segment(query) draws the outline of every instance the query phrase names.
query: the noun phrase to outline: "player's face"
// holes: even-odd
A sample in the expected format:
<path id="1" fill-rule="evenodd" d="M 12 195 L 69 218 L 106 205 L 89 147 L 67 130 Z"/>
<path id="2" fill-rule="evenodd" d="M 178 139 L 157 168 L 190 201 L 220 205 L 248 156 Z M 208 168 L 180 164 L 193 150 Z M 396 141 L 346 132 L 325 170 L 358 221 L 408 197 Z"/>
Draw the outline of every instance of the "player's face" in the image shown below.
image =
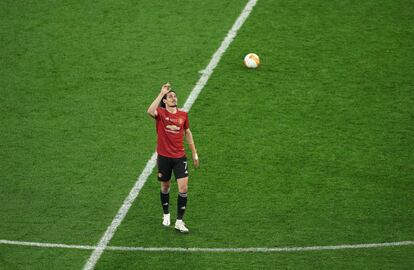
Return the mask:
<path id="1" fill-rule="evenodd" d="M 172 107 L 177 107 L 177 99 L 178 101 L 176 94 L 173 92 L 169 92 L 166 97 L 165 102 L 167 106 Z"/>

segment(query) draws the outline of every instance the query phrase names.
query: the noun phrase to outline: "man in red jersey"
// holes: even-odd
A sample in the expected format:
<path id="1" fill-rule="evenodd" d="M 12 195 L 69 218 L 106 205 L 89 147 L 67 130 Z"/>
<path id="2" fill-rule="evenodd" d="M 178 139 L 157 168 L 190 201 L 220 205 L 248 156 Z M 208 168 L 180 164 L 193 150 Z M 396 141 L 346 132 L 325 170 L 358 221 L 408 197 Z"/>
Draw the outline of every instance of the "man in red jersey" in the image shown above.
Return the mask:
<path id="1" fill-rule="evenodd" d="M 188 175 L 188 165 L 183 142 L 184 136 L 191 150 L 194 166 L 198 167 L 199 161 L 192 134 L 189 125 L 188 114 L 177 108 L 177 97 L 175 92 L 171 90 L 169 83 L 163 85 L 159 94 L 149 107 L 147 113 L 156 120 L 157 140 L 157 153 L 158 179 L 161 184 L 160 198 L 164 213 L 162 225 L 166 226 L 170 226 L 169 199 L 170 181 L 173 170 L 178 186 L 177 211 L 177 219 L 174 227 L 181 232 L 186 233 L 189 231 L 184 222 L 183 218 L 187 203 Z"/>

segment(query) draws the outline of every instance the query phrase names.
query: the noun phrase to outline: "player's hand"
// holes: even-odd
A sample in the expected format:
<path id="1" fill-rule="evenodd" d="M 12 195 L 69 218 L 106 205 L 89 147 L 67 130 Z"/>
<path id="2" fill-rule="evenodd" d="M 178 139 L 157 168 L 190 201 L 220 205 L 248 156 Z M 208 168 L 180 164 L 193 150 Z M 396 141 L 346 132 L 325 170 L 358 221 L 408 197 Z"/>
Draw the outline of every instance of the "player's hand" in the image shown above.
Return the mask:
<path id="1" fill-rule="evenodd" d="M 166 94 L 171 90 L 171 84 L 168 82 L 162 86 L 161 90 L 161 94 L 165 95 Z"/>
<path id="2" fill-rule="evenodd" d="M 200 167 L 199 166 L 199 159 L 197 153 L 196 153 L 192 155 L 193 159 L 193 163 L 196 168 Z"/>

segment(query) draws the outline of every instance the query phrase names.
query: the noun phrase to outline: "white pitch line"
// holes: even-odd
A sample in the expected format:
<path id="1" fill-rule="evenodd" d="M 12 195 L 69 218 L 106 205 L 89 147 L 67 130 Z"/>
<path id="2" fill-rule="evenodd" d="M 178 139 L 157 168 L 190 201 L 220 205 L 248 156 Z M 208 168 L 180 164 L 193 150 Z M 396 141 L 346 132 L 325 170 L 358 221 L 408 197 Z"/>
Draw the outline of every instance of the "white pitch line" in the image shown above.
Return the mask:
<path id="1" fill-rule="evenodd" d="M 184 110 L 188 112 L 197 98 L 200 93 L 219 62 L 222 56 L 236 36 L 238 31 L 244 23 L 250 14 L 257 2 L 256 0 L 250 0 L 246 5 L 228 33 L 224 40 L 222 41 L 221 45 L 212 57 L 212 58 L 207 67 L 202 72 L 201 70 L 202 75 L 192 90 L 188 98 L 183 107 Z"/>
<path id="2" fill-rule="evenodd" d="M 401 246 L 414 245 L 414 241 L 404 241 L 400 242 L 379 243 L 363 244 L 351 244 L 347 245 L 325 246 L 292 247 L 262 247 L 240 248 L 189 248 L 175 247 L 177 248 L 169 247 L 126 247 L 108 246 L 107 250 L 128 251 L 135 251 L 158 252 L 188 252 L 192 253 L 196 252 L 209 253 L 261 253 L 284 252 L 294 252 L 313 251 L 330 250 L 353 249 L 364 249 L 371 248 L 390 247 Z"/>
<path id="3" fill-rule="evenodd" d="M 127 197 L 109 226 L 101 238 L 98 244 L 85 264 L 83 270 L 92 270 L 111 240 L 118 227 L 124 219 L 132 204 L 137 197 L 139 193 L 152 171 L 156 164 L 156 153 L 154 153 L 141 174 Z M 208 65 L 200 78 L 192 90 L 183 107 L 184 110 L 188 112 L 197 98 L 199 94 L 206 84 L 208 80 L 221 58 L 223 54 L 227 49 L 235 37 L 238 31 L 250 14 L 253 8 L 256 4 L 257 0 L 249 0 L 241 13 L 216 52 L 214 54 Z"/>
<path id="4" fill-rule="evenodd" d="M 163 247 L 136 247 L 114 246 L 107 246 L 105 250 L 120 251 L 126 251 L 133 252 L 131 251 L 154 252 L 185 252 L 194 253 L 198 252 L 203 253 L 264 253 L 287 252 L 298 252 L 315 251 L 332 250 L 355 249 L 367 249 L 376 248 L 393 247 L 414 245 L 414 241 L 402 241 L 398 242 L 373 243 L 365 244 L 348 244 L 325 246 L 290 247 L 261 247 L 239 248 L 201 248 Z M 30 242 L 22 241 L 0 240 L 0 244 L 11 245 L 27 246 L 45 248 L 56 248 L 88 250 L 93 250 L 97 248 L 97 246 L 82 245 L 72 245 L 53 243 Z"/>
<path id="5" fill-rule="evenodd" d="M 91 255 L 88 260 L 84 266 L 83 270 L 89 270 L 94 269 L 95 266 L 109 242 L 112 238 L 118 227 L 124 219 L 132 204 L 137 197 L 140 191 L 144 185 L 146 181 L 151 174 L 154 167 L 156 163 L 156 153 L 153 153 L 152 157 L 147 163 L 144 169 L 133 187 L 120 208 L 109 226 L 100 240 L 98 244 L 94 249 Z"/>
<path id="6" fill-rule="evenodd" d="M 4 240 L 0 240 L 0 244 L 11 245 L 27 246 L 45 248 L 57 248 L 74 249 L 93 250 L 97 247 L 95 246 L 81 245 L 73 245 L 54 243 L 50 243 L 34 242 L 20 241 Z"/>

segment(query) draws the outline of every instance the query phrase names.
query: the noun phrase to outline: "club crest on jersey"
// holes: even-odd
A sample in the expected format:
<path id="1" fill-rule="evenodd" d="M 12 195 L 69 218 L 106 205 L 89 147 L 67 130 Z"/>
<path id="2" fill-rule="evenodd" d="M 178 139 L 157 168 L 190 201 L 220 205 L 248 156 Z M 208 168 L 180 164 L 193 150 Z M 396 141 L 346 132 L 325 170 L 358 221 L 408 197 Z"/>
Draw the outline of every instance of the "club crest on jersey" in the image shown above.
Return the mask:
<path id="1" fill-rule="evenodd" d="M 165 120 L 168 121 L 172 122 L 176 124 L 181 125 L 184 123 L 184 119 L 180 118 L 172 118 L 166 117 Z"/>

